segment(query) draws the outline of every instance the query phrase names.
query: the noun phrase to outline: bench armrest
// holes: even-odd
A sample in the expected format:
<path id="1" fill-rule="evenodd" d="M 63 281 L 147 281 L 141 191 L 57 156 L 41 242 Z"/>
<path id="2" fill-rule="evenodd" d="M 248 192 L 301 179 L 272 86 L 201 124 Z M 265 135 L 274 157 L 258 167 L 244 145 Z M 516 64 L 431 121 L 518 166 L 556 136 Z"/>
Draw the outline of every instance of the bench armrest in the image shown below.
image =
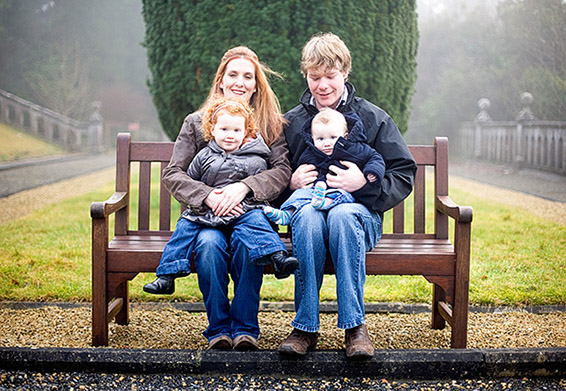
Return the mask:
<path id="1" fill-rule="evenodd" d="M 93 202 L 91 205 L 91 217 L 94 219 L 101 219 L 105 218 L 111 214 L 127 206 L 128 199 L 127 198 L 127 192 L 115 192 L 112 196 L 105 201 L 101 202 Z"/>
<path id="2" fill-rule="evenodd" d="M 437 196 L 437 209 L 441 212 L 455 219 L 456 222 L 463 223 L 471 223 L 473 215 L 473 210 L 471 206 L 460 206 L 455 203 L 449 196 Z"/>

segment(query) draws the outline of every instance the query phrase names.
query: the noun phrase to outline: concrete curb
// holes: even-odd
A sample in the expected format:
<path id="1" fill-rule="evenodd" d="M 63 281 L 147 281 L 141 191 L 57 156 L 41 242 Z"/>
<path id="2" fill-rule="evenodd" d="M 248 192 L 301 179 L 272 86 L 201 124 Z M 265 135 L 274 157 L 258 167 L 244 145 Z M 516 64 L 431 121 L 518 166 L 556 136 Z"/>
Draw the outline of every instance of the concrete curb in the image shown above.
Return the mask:
<path id="1" fill-rule="evenodd" d="M 282 357 L 278 352 L 271 350 L 247 352 L 194 350 L 158 350 L 90 348 L 86 349 L 66 348 L 0 348 L 0 368 L 10 370 L 101 372 L 110 373 L 132 373 L 239 374 L 316 378 L 325 377 L 382 377 L 390 379 L 443 379 L 525 377 L 566 377 L 566 348 L 515 349 L 415 350 L 378 350 L 371 361 L 350 361 L 346 359 L 343 351 L 317 351 L 295 359 Z"/>

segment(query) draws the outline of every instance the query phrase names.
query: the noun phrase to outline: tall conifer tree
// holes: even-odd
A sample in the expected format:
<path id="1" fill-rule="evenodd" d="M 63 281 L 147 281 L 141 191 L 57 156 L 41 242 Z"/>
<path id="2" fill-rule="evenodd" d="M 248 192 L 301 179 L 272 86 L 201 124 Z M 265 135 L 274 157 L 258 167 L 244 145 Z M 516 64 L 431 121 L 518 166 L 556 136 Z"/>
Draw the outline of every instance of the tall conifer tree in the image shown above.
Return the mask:
<path id="1" fill-rule="evenodd" d="M 350 0 L 307 2 L 295 0 L 234 0 L 227 2 L 208 0 L 191 1 L 171 0 L 143 0 L 143 13 L 146 24 L 145 42 L 152 78 L 148 83 L 164 130 L 173 140 L 177 134 L 183 119 L 187 114 L 198 109 L 206 97 L 222 54 L 231 47 L 245 44 L 257 53 L 261 61 L 284 76 L 284 80 L 270 80 L 284 111 L 295 106 L 306 85 L 300 70 L 301 48 L 313 34 L 330 31 L 340 36 L 352 52 L 353 66 L 350 79 L 355 85 L 359 95 L 379 105 L 391 114 L 403 132 L 407 129 L 411 99 L 416 78 L 416 57 L 418 38 L 415 0 Z"/>

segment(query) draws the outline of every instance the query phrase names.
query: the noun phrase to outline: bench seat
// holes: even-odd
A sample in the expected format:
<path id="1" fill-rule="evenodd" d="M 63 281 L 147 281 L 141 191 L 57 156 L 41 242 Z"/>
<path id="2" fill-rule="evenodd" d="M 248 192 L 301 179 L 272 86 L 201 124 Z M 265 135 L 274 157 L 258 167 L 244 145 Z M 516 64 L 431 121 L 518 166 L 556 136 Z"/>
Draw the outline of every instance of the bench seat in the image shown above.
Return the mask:
<path id="1" fill-rule="evenodd" d="M 444 275 L 444 271 L 454 267 L 455 257 L 454 247 L 450 241 L 445 239 L 417 239 L 413 238 L 401 239 L 385 235 L 374 249 L 366 254 L 366 273 L 371 274 Z M 154 273 L 159 263 L 163 249 L 171 236 L 171 232 L 164 232 L 147 235 L 133 235 L 117 236 L 113 238 L 108 247 L 108 272 L 125 273 L 133 272 L 137 273 L 144 272 Z M 290 254 L 292 253 L 290 239 L 282 238 Z M 334 272 L 330 261 L 326 268 L 327 273 Z M 404 258 L 402 262 L 398 262 L 400 255 Z"/>

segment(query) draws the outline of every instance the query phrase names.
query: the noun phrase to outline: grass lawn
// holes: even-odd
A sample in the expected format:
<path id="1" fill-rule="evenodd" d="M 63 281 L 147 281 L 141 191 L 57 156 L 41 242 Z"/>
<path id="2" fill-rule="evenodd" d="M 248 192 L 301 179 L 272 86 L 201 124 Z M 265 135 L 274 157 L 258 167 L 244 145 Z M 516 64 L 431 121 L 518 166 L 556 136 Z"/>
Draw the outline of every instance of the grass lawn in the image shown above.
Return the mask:
<path id="1" fill-rule="evenodd" d="M 0 139 L 2 141 L 0 149 L 0 162 L 7 162 L 24 159 L 60 154 L 65 152 L 61 148 L 30 135 L 24 132 L 21 132 L 11 127 L 0 123 Z"/>
<path id="2" fill-rule="evenodd" d="M 470 304 L 519 305 L 566 304 L 566 227 L 474 193 L 474 189 L 464 189 L 451 187 L 451 197 L 462 205 L 471 205 L 474 209 L 474 220 L 472 224 L 472 253 L 470 287 Z M 113 183 L 96 191 L 40 209 L 25 217 L 0 225 L 0 300 L 21 301 L 89 301 L 91 289 L 90 268 L 90 202 L 105 200 L 113 193 Z M 431 285 L 420 276 L 368 276 L 364 295 L 367 301 L 431 303 Z M 154 278 L 151 273 L 137 276 L 130 286 L 132 300 L 195 301 L 203 300 L 194 275 L 178 280 L 176 293 L 172 296 L 160 297 L 145 294 L 140 287 Z M 262 300 L 293 300 L 293 277 L 280 281 L 271 276 L 265 276 L 262 291 Z M 322 300 L 335 300 L 335 279 L 327 275 L 321 292 Z M 390 233 L 390 217 L 385 216 L 384 231 Z M 137 223 L 135 207 L 130 218 L 132 228 Z M 432 205 L 427 210 L 432 214 Z"/>

